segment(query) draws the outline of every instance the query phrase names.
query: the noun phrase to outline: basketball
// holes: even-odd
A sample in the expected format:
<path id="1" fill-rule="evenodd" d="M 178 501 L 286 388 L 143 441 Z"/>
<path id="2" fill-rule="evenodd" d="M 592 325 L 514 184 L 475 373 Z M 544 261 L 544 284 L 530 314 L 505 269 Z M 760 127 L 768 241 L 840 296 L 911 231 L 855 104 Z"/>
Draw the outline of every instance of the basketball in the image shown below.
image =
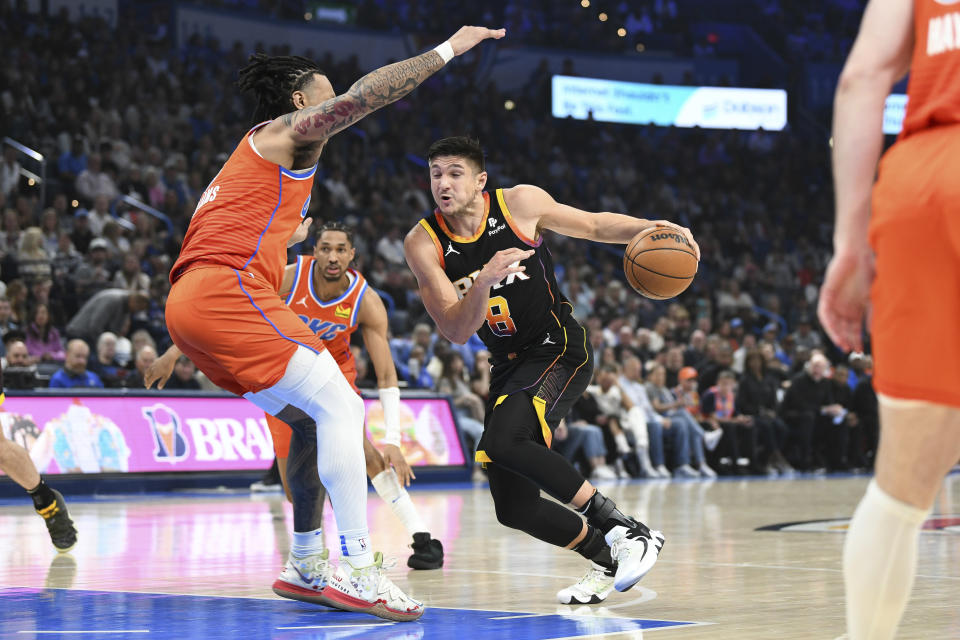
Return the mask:
<path id="1" fill-rule="evenodd" d="M 656 300 L 662 300 L 675 297 L 687 289 L 697 272 L 698 262 L 695 251 L 686 238 L 680 232 L 668 227 L 657 227 L 643 231 L 636 235 L 627 246 L 624 256 L 624 271 L 628 282 L 633 289 L 645 297 Z"/>

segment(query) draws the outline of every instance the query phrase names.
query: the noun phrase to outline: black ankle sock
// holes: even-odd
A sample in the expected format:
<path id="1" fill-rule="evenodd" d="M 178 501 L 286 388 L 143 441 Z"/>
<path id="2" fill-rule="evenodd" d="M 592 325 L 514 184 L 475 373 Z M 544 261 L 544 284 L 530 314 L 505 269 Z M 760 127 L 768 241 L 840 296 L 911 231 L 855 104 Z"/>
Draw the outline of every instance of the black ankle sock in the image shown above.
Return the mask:
<path id="1" fill-rule="evenodd" d="M 576 510 L 587 518 L 587 522 L 601 531 L 604 535 L 617 526 L 624 526 L 630 529 L 639 525 L 637 521 L 621 512 L 613 501 L 605 497 L 597 490 L 589 500 L 580 508 Z"/>
<path id="2" fill-rule="evenodd" d="M 610 548 L 601 532 L 596 528 L 588 524 L 588 531 L 584 539 L 573 548 L 577 553 L 608 570 L 614 570 L 616 566 L 610 555 Z"/>
<path id="3" fill-rule="evenodd" d="M 54 502 L 56 498 L 49 486 L 47 486 L 41 477 L 40 483 L 35 487 L 27 491 L 34 503 L 35 509 L 40 510 L 48 506 Z"/>

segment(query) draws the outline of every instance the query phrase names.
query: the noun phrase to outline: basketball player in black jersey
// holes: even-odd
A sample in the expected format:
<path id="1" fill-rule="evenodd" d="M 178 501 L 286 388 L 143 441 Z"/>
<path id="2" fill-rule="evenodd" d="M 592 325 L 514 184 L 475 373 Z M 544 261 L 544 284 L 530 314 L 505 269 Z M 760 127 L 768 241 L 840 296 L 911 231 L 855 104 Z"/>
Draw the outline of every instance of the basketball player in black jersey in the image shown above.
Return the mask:
<path id="1" fill-rule="evenodd" d="M 7 475 L 24 489 L 33 501 L 35 510 L 45 521 L 51 540 L 58 552 L 65 553 L 71 550 L 77 542 L 77 530 L 69 515 L 63 496 L 60 492 L 48 486 L 39 473 L 26 448 L 14 441 L 18 425 L 15 420 L 10 427 L 10 438 L 5 437 L 3 425 L 0 425 L 0 471 Z M 3 372 L 0 366 L 0 406 L 6 401 L 3 391 Z"/>
<path id="2" fill-rule="evenodd" d="M 563 235 L 625 245 L 638 233 L 654 226 L 670 227 L 682 233 L 700 255 L 689 230 L 664 221 L 651 221 L 613 213 L 589 213 L 556 202 L 543 189 L 530 185 L 486 190 L 483 151 L 476 141 L 457 136 L 436 141 L 428 151 L 431 187 L 438 209 L 411 230 L 404 241 L 407 261 L 418 280 L 423 302 L 442 334 L 455 343 L 464 343 L 475 331 L 491 353 L 492 371 L 484 433 L 478 446 L 477 459 L 487 465 L 490 488 L 499 522 L 552 544 L 574 550 L 593 562 L 592 568 L 578 583 L 558 594 L 561 603 L 599 603 L 613 590 L 628 590 L 654 566 L 665 537 L 621 512 L 612 501 L 597 491 L 564 457 L 550 449 L 553 431 L 588 384 L 593 366 L 585 329 L 572 317 L 572 307 L 557 287 L 551 254 L 543 243 L 542 230 L 549 229 Z M 541 498 L 541 488 L 562 504 Z"/>

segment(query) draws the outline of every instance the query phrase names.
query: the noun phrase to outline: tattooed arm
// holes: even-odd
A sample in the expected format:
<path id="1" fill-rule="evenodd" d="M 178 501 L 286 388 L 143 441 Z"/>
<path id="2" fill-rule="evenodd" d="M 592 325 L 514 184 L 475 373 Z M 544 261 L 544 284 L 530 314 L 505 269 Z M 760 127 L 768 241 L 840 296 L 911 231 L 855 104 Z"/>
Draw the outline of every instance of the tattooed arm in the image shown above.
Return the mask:
<path id="1" fill-rule="evenodd" d="M 436 49 L 415 57 L 379 68 L 358 80 L 347 92 L 318 104 L 305 106 L 276 120 L 257 133 L 256 145 L 265 158 L 287 167 L 297 149 L 318 146 L 329 138 L 370 113 L 407 95 L 426 79 L 444 66 L 445 60 Z M 500 39 L 506 31 L 464 26 L 448 40 L 449 49 L 455 55 L 460 55 L 487 38 Z"/>

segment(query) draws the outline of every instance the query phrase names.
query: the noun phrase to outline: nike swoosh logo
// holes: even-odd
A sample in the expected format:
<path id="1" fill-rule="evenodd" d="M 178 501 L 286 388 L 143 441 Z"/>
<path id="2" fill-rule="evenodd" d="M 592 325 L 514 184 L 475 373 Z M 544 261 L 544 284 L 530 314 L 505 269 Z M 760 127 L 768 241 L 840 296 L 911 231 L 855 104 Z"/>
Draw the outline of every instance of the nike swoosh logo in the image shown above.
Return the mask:
<path id="1" fill-rule="evenodd" d="M 307 583 L 311 583 L 312 579 L 309 578 L 302 573 L 299 569 L 299 568 L 294 565 L 293 567 L 295 571 L 300 577 L 303 581 Z"/>
<path id="2" fill-rule="evenodd" d="M 645 557 L 649 549 L 648 539 L 643 537 L 639 539 L 643 542 L 644 546 L 644 550 L 642 555 L 641 556 L 641 560 Z"/>

